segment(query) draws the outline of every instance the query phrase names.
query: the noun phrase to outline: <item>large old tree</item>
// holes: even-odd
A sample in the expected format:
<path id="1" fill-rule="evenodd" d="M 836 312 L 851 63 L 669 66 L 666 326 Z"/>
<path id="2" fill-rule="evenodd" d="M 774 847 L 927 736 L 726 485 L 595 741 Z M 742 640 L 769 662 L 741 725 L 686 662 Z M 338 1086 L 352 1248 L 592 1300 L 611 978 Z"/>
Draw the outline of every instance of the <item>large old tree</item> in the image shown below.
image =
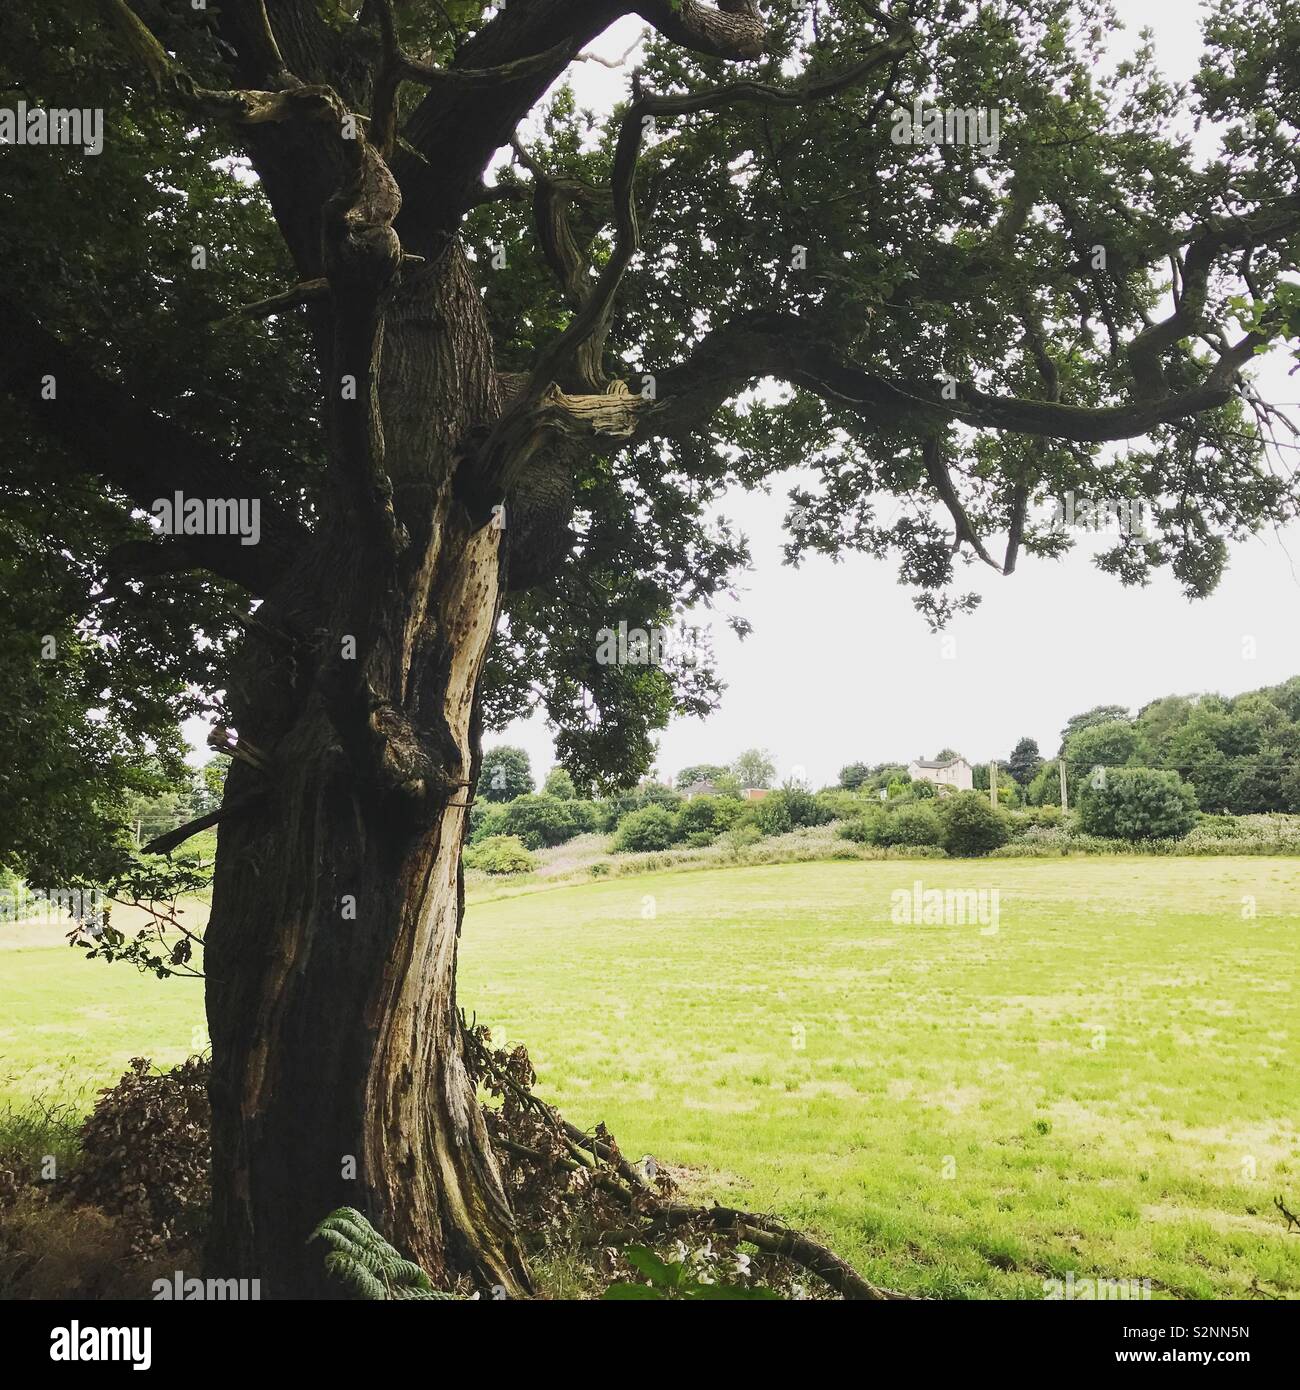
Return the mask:
<path id="1" fill-rule="evenodd" d="M 0 854 L 34 882 L 101 881 L 124 870 L 115 806 L 175 756 L 175 725 L 207 695 L 232 747 L 206 952 L 214 1137 L 213 1272 L 261 1276 L 274 1295 L 313 1291 L 303 1238 L 326 1211 L 350 1202 L 424 1266 L 527 1292 L 531 1282 L 462 1061 L 453 983 L 462 903 L 459 862 L 483 729 L 540 702 L 572 772 L 611 785 L 638 776 L 670 711 L 708 708 L 717 688 L 707 669 L 601 666 L 596 631 L 616 622 L 660 623 L 726 588 L 746 549 L 715 515 L 719 495 L 800 465 L 788 551 L 891 550 L 931 621 L 974 602 L 951 588 L 959 566 L 1062 554 L 1071 540 L 1043 511 L 1062 495 L 1143 499 L 1149 533 L 1119 536 L 1100 562 L 1128 583 L 1168 564 L 1191 595 L 1214 586 L 1230 540 L 1295 513 L 1296 489 L 1267 446 L 1278 419 L 1251 386 L 1251 358 L 1296 327 L 1290 290 L 1300 222 L 1300 18 L 1287 0 L 1211 6 L 1204 70 L 1189 90 L 1166 85 L 1145 48 L 1120 64 L 1108 58 L 1114 18 L 1098 0 L 924 0 L 886 12 L 861 0 L 225 0 L 206 9 L 158 0 L 9 1 L 0 20 L 0 104 L 105 110 L 103 153 L 34 144 L 0 149 L 0 399 L 5 761 Z M 628 15 L 648 32 L 612 114 L 583 114 L 561 81 L 593 40 Z M 158 533 L 145 514 L 174 493 L 260 503 L 260 537 Z M 924 107 L 998 112 L 998 140 L 902 140 L 896 112 Z M 1193 118 L 1213 125 L 1218 151 L 1198 159 L 1185 135 Z M 870 596 L 845 594 L 845 618 L 869 631 Z"/>

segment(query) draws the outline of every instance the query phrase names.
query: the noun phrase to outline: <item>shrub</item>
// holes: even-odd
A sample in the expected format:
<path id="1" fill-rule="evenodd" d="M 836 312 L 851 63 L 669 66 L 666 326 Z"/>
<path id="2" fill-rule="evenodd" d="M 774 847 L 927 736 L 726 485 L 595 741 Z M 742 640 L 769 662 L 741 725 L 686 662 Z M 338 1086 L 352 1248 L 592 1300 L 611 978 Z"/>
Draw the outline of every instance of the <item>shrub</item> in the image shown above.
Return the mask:
<path id="1" fill-rule="evenodd" d="M 120 1223 L 94 1207 L 74 1205 L 52 1200 L 46 1191 L 27 1188 L 0 1210 L 0 1300 L 143 1298 L 147 1286 L 131 1256 L 129 1240 Z"/>
<path id="2" fill-rule="evenodd" d="M 860 814 L 864 807 L 864 799 L 848 791 L 837 789 L 826 789 L 817 793 L 814 798 L 821 818 L 820 823 L 853 818 Z"/>
<path id="3" fill-rule="evenodd" d="M 859 844 L 879 844 L 881 831 L 885 823 L 889 818 L 881 808 L 871 807 L 859 815 L 842 823 L 838 833 L 843 838 Z"/>
<path id="4" fill-rule="evenodd" d="M 754 821 L 763 836 L 779 835 L 788 832 L 794 825 L 788 800 L 789 794 L 783 791 L 775 791 L 755 804 Z"/>
<path id="5" fill-rule="evenodd" d="M 1054 805 L 1059 809 L 1060 801 L 1060 789 L 1059 766 L 1058 761 L 1052 760 L 1043 764 L 1033 778 L 1026 790 L 1026 799 L 1030 806 L 1043 807 Z"/>
<path id="6" fill-rule="evenodd" d="M 642 852 L 668 849 L 677 836 L 677 827 L 675 819 L 663 806 L 650 805 L 628 813 L 619 821 L 612 846 L 616 852 Z"/>
<path id="7" fill-rule="evenodd" d="M 810 827 L 824 824 L 834 818 L 834 813 L 822 804 L 816 796 L 799 786 L 788 786 L 779 793 L 785 800 L 792 827 Z"/>
<path id="8" fill-rule="evenodd" d="M 572 808 L 574 804 L 545 795 L 520 796 L 505 806 L 497 824 L 497 834 L 519 837 L 528 848 L 534 849 L 561 844 L 580 833 L 580 823 Z"/>
<path id="9" fill-rule="evenodd" d="M 1006 843 L 1011 834 L 1009 816 L 999 808 L 994 808 L 982 792 L 968 791 L 945 797 L 939 809 L 943 848 L 951 855 L 959 857 L 973 857 L 987 854 Z"/>
<path id="10" fill-rule="evenodd" d="M 580 833 L 592 833 L 602 828 L 599 809 L 596 802 L 584 799 L 575 799 L 564 803 L 572 819 L 578 827 Z"/>
<path id="11" fill-rule="evenodd" d="M 731 858 L 738 861 L 744 858 L 748 849 L 761 840 L 762 835 L 757 825 L 751 822 L 738 822 L 720 836 L 720 843 Z"/>
<path id="12" fill-rule="evenodd" d="M 1102 785 L 1090 787 L 1079 806 L 1079 825 L 1085 833 L 1106 838 L 1132 840 L 1179 839 L 1187 835 L 1196 823 L 1197 809 L 1195 794 L 1176 771 L 1136 768 L 1107 768 Z"/>
<path id="13" fill-rule="evenodd" d="M 473 844 L 491 836 L 501 834 L 501 822 L 504 815 L 504 806 L 480 799 L 476 799 L 471 806 L 469 818 L 469 842 Z"/>
<path id="14" fill-rule="evenodd" d="M 677 816 L 678 833 L 691 845 L 706 845 L 712 842 L 719 829 L 716 799 L 712 797 L 696 797 L 683 806 Z"/>
<path id="15" fill-rule="evenodd" d="M 517 836 L 499 835 L 488 838 L 466 850 L 464 860 L 466 867 L 483 871 L 489 874 L 499 875 L 529 872 L 536 867 L 536 860 L 534 856 Z"/>
<path id="16" fill-rule="evenodd" d="M 683 798 L 670 788 L 658 783 L 646 783 L 635 788 L 618 791 L 593 805 L 597 823 L 593 828 L 607 833 L 613 831 L 627 814 L 650 805 L 660 805 L 670 811 L 676 811 L 683 803 Z"/>
<path id="17" fill-rule="evenodd" d="M 1195 828 L 1198 837 L 1205 839 L 1228 839 L 1247 838 L 1250 833 L 1247 827 L 1239 817 L 1225 814 L 1204 814 L 1198 818 Z"/>
<path id="18" fill-rule="evenodd" d="M 1114 768 L 1142 759 L 1142 734 L 1126 718 L 1111 720 L 1082 728 L 1070 736 L 1064 744 L 1069 787 L 1082 786 L 1097 767 Z"/>
<path id="19" fill-rule="evenodd" d="M 885 846 L 938 846 L 941 840 L 941 827 L 938 815 L 932 804 L 925 802 L 914 802 L 901 805 L 887 814 L 880 823 L 876 843 Z"/>
<path id="20" fill-rule="evenodd" d="M 673 812 L 683 804 L 683 798 L 669 786 L 655 782 L 649 782 L 638 788 L 638 794 L 641 806 L 657 805 Z"/>

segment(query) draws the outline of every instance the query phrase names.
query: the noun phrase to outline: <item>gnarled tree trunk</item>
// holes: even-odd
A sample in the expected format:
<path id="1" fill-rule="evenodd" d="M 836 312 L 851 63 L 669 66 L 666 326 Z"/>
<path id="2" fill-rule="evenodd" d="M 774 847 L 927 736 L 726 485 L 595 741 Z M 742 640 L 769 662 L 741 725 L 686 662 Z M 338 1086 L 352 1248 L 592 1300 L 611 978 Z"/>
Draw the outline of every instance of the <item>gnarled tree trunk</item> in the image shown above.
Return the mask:
<path id="1" fill-rule="evenodd" d="M 364 524 L 334 517 L 320 543 L 259 611 L 241 683 L 229 693 L 242 751 L 229 778 L 229 799 L 264 793 L 254 809 L 223 825 L 205 959 L 213 1056 L 214 1209 L 209 1261 L 214 1274 L 260 1276 L 270 1297 L 321 1293 L 321 1251 L 304 1248 L 313 1225 L 341 1203 L 361 1208 L 396 1246 L 436 1276 L 463 1271 L 517 1294 L 531 1287 L 461 1051 L 455 1003 L 455 964 L 463 904 L 460 855 L 477 759 L 477 690 L 498 610 L 500 531 L 489 516 L 472 516 L 453 491 L 459 450 L 467 434 L 490 424 L 499 406 L 483 310 L 458 252 L 401 278 L 387 306 L 376 389 L 394 517 L 408 537 L 395 559 Z"/>

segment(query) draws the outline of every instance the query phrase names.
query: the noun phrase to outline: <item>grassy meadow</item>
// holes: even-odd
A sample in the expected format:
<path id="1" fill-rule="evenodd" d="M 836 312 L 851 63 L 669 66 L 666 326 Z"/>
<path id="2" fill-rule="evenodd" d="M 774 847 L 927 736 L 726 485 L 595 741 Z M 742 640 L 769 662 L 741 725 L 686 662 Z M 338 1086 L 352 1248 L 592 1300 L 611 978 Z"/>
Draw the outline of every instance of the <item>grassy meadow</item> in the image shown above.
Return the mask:
<path id="1" fill-rule="evenodd" d="M 1300 1204 L 1300 1078 L 1296 1065 L 1296 966 L 1300 937 L 1300 859 L 1130 857 L 1038 860 L 822 862 L 669 872 L 472 899 L 462 943 L 461 1001 L 505 1038 L 527 1042 L 539 1073 L 539 1091 L 584 1127 L 604 1119 L 633 1158 L 649 1152 L 682 1173 L 692 1195 L 779 1213 L 819 1234 L 880 1284 L 938 1296 L 1041 1298 L 1045 1277 L 1149 1279 L 1154 1297 L 1300 1297 L 1300 1237 L 1287 1235 L 1272 1198 Z M 84 1106 L 138 1054 L 173 1063 L 203 1041 L 201 983 L 143 977 L 127 966 L 82 961 L 52 931 L 6 926 L 0 951 L 0 1100 L 69 1099 Z M 997 932 L 985 925 L 902 925 L 891 921 L 891 893 L 924 887 L 999 891 Z"/>

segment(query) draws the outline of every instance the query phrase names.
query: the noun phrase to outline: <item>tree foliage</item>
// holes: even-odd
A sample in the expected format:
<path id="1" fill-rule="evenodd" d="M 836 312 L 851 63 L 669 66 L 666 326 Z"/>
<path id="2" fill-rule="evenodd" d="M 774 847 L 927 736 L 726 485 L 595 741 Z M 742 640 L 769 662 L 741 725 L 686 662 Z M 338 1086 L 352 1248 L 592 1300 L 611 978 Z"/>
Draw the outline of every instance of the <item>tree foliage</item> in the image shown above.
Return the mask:
<path id="1" fill-rule="evenodd" d="M 739 782 L 742 788 L 765 789 L 770 787 L 776 772 L 775 764 L 770 754 L 765 749 L 750 749 L 740 753 L 733 763 L 731 770 Z"/>
<path id="2" fill-rule="evenodd" d="M 533 793 L 535 784 L 527 751 L 518 747 L 502 745 L 487 750 L 484 754 L 479 779 L 480 792 L 487 801 L 506 802 Z"/>
<path id="3" fill-rule="evenodd" d="M 1013 749 L 1007 763 L 1007 768 L 1010 774 L 1021 787 L 1027 787 L 1034 779 L 1043 763 L 1036 740 L 1026 737 L 1019 740 Z"/>
<path id="4" fill-rule="evenodd" d="M 1191 830 L 1196 820 L 1197 804 L 1194 792 L 1175 772 L 1136 767 L 1107 769 L 1104 779 L 1081 801 L 1079 812 L 1080 826 L 1086 833 L 1114 839 L 1135 840 L 1181 838 Z"/>
<path id="5" fill-rule="evenodd" d="M 630 438 L 569 456 L 558 537 L 574 558 L 511 587 L 485 686 L 487 720 L 497 726 L 540 704 L 554 724 L 561 756 L 580 777 L 629 783 L 651 763 L 651 733 L 673 713 L 712 708 L 720 689 L 710 669 L 598 666 L 591 633 L 620 617 L 652 625 L 721 596 L 748 559 L 744 540 L 715 515 L 722 493 L 807 463 L 816 482 L 792 491 L 788 558 L 849 548 L 896 555 L 922 609 L 938 619 L 976 597 L 951 591 L 964 564 L 989 558 L 993 535 L 1012 533 L 1002 570 L 1020 554 L 1062 555 L 1072 538 L 1032 519 L 1031 508 L 1064 493 L 1143 498 L 1154 524 L 1148 538 L 1121 537 L 1100 563 L 1128 584 L 1169 565 L 1190 593 L 1213 587 L 1229 540 L 1294 514 L 1294 488 L 1259 463 L 1264 440 L 1241 365 L 1294 327 L 1283 277 L 1294 264 L 1297 198 L 1295 9 L 1279 0 L 1209 7 L 1206 56 L 1189 92 L 1167 84 L 1148 45 L 1119 65 L 1100 61 L 1116 21 L 1100 0 L 912 4 L 905 40 L 870 7 L 782 0 L 765 6 L 762 51 L 701 48 L 694 4 L 657 5 L 639 90 L 703 92 L 726 81 L 738 58 L 756 83 L 816 82 L 880 48 L 882 58 L 825 100 L 704 99 L 697 110 L 656 116 L 636 187 L 645 253 L 627 269 L 607 334 L 607 373 L 658 384 Z M 290 533 L 319 512 L 326 448 L 307 325 L 294 314 L 231 317 L 294 279 L 280 232 L 243 159 L 243 132 L 160 101 L 89 0 L 56 7 L 6 7 L 0 32 L 4 86 L 46 106 L 104 107 L 110 123 L 101 156 L 7 149 L 8 216 L 0 232 L 11 320 L 0 409 L 12 446 L 4 462 L 3 646 L 11 669 L 0 728 L 21 729 L 34 771 L 3 786 L 5 853 L 37 875 L 105 874 L 120 853 L 123 791 L 150 789 L 141 748 L 176 751 L 176 725 L 224 688 L 245 605 L 236 582 L 157 565 L 139 507 L 164 490 L 161 468 L 129 470 L 102 442 L 147 411 L 238 468 Z M 572 308 L 539 242 L 533 207 L 552 194 L 595 268 L 609 252 L 610 167 L 622 117 L 585 114 L 562 83 L 543 108 L 537 132 L 469 213 L 460 235 L 477 255 L 491 242 L 514 248 L 503 269 L 476 255 L 503 371 L 528 371 Z M 114 417 L 33 416 L 20 367 L 47 334 L 76 350 L 72 365 L 111 381 Z M 522 22 L 481 4 L 403 5 L 398 37 L 436 65 Z M 998 147 L 894 144 L 892 110 L 925 92 L 1002 114 Z M 224 16 L 141 4 L 174 60 L 216 88 L 229 80 Z M 1174 127 L 1185 111 L 1220 124 L 1222 151 L 1201 168 Z M 1190 287 L 1174 320 L 1149 326 L 1173 245 Z M 373 34 L 373 7 L 337 6 L 321 43 Z M 1253 330 L 1241 351 L 1222 334 L 1230 311 Z M 552 4 L 554 38 L 585 8 Z M 1145 442 L 1116 459 L 1103 446 L 1126 434 Z M 36 643 L 54 635 L 61 658 L 40 666 Z M 951 402 L 932 386 L 937 372 L 959 383 Z M 776 394 L 747 389 L 761 377 L 787 382 Z M 402 92 L 403 119 L 421 97 Z"/>
<path id="6" fill-rule="evenodd" d="M 938 813 L 941 829 L 940 843 L 948 854 L 955 857 L 975 857 L 985 855 L 1008 841 L 1011 831 L 1006 813 L 990 805 L 987 797 L 974 791 L 966 791 L 940 798 Z"/>

